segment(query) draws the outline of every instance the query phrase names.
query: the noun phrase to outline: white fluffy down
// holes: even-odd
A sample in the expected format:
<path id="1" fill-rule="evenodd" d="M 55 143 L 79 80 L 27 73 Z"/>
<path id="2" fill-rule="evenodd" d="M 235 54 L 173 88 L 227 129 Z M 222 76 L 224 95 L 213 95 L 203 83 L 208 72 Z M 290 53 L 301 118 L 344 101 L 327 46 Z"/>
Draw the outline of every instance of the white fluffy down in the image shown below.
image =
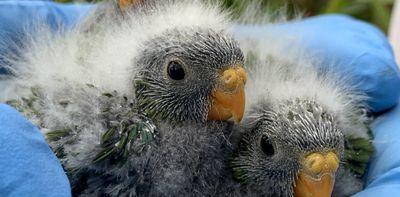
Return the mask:
<path id="1" fill-rule="evenodd" d="M 54 32 L 44 25 L 38 24 L 37 31 L 27 38 L 25 42 L 26 46 L 21 51 L 22 57 L 16 58 L 10 57 L 6 59 L 13 74 L 3 95 L 0 95 L 0 101 L 4 102 L 11 99 L 19 99 L 25 96 L 29 96 L 31 87 L 38 87 L 44 91 L 45 105 L 41 110 L 44 114 L 44 128 L 55 130 L 79 124 L 85 129 L 80 136 L 79 143 L 67 147 L 65 151 L 74 156 L 67 158 L 66 167 L 71 168 L 78 166 L 84 166 L 86 162 L 92 161 L 93 153 L 98 151 L 95 143 L 99 143 L 101 134 L 105 130 L 96 116 L 100 111 L 96 99 L 100 93 L 115 90 L 122 94 L 133 95 L 132 79 L 139 68 L 134 64 L 134 60 L 139 56 L 144 44 L 150 39 L 169 29 L 182 28 L 210 28 L 219 31 L 229 29 L 230 25 L 228 14 L 223 12 L 216 6 L 201 3 L 197 1 L 183 0 L 179 2 L 166 0 L 162 5 L 148 12 L 128 13 L 123 23 L 115 23 L 113 18 L 102 20 L 90 31 L 86 31 L 85 27 L 78 25 L 71 30 Z M 354 91 L 346 77 L 330 70 L 324 75 L 318 75 L 318 70 L 315 66 L 318 62 L 318 58 L 305 55 L 306 51 L 290 37 L 280 34 L 265 34 L 262 40 L 245 37 L 238 37 L 241 46 L 248 58 L 252 56 L 248 66 L 249 78 L 246 90 L 247 102 L 246 106 L 251 107 L 260 99 L 267 99 L 276 106 L 284 100 L 295 98 L 304 98 L 314 100 L 321 104 L 337 116 L 344 129 L 345 134 L 363 137 L 368 137 L 363 123 L 367 120 L 360 110 L 365 99 L 363 95 Z M 58 102 L 65 100 L 74 101 L 66 108 L 59 107 Z M 86 83 L 96 86 L 99 90 L 87 90 Z M 89 19 L 86 23 L 98 23 Z"/>
<path id="2" fill-rule="evenodd" d="M 39 111 L 43 114 L 43 132 L 58 130 L 79 125 L 84 129 L 79 136 L 78 143 L 68 147 L 65 151 L 74 157 L 67 158 L 66 167 L 73 167 L 85 165 L 94 155 L 102 132 L 106 130 L 102 125 L 96 114 L 100 111 L 97 98 L 102 92 L 110 92 L 115 90 L 122 94 L 133 96 L 134 92 L 132 80 L 139 68 L 133 62 L 139 56 L 144 44 L 155 36 L 172 29 L 210 28 L 217 32 L 229 29 L 229 14 L 222 11 L 219 6 L 199 1 L 182 0 L 182 1 L 167 0 L 158 2 L 158 6 L 152 7 L 150 11 L 141 11 L 124 13 L 123 22 L 116 22 L 116 18 L 120 17 L 117 12 L 99 20 L 95 11 L 79 24 L 68 30 L 53 30 L 44 24 L 36 24 L 34 32 L 27 32 L 24 42 L 25 46 L 19 50 L 22 57 L 5 57 L 8 64 L 8 68 L 14 75 L 8 80 L 6 88 L 0 96 L 0 101 L 4 102 L 13 99 L 20 99 L 31 95 L 31 87 L 37 87 L 41 89 L 44 97 L 44 104 Z M 70 102 L 67 108 L 62 107 L 58 104 L 66 100 Z M 94 90 L 88 89 L 87 84 L 93 85 L 99 89 Z M 35 122 L 35 116 L 30 119 Z"/>
<path id="3" fill-rule="evenodd" d="M 339 72 L 334 70 L 334 65 L 325 65 L 323 72 L 318 65 L 322 62 L 320 58 L 311 56 L 302 46 L 301 42 L 301 38 L 271 29 L 271 31 L 266 31 L 262 38 L 241 35 L 237 37 L 246 56 L 248 63 L 249 78 L 246 90 L 247 101 L 246 105 L 249 109 L 261 99 L 265 99 L 277 108 L 283 101 L 297 98 L 313 100 L 320 104 L 330 111 L 338 118 L 344 130 L 345 135 L 350 135 L 356 137 L 367 137 L 367 131 L 364 125 L 367 120 L 366 115 L 364 110 L 366 97 L 361 93 L 356 91 L 356 87 L 353 87 L 345 72 L 341 71 Z"/>
<path id="4" fill-rule="evenodd" d="M 54 32 L 42 24 L 38 24 L 35 33 L 27 32 L 28 37 L 25 42 L 26 46 L 21 52 L 23 58 L 16 59 L 8 57 L 9 65 L 15 76 L 1 101 L 20 95 L 20 88 L 35 86 L 41 87 L 50 93 L 75 84 L 92 84 L 104 90 L 116 90 L 122 93 L 128 93 L 132 91 L 131 80 L 137 69 L 132 62 L 139 54 L 144 43 L 155 36 L 169 29 L 190 28 L 209 28 L 219 31 L 228 27 L 228 14 L 221 11 L 218 7 L 196 1 L 166 1 L 149 12 L 131 12 L 126 15 L 123 23 L 117 24 L 111 16 L 109 20 L 102 20 L 101 24 L 95 25 L 98 31 L 85 32 L 79 25 L 71 30 Z M 96 21 L 85 21 L 85 23 L 96 23 Z"/>

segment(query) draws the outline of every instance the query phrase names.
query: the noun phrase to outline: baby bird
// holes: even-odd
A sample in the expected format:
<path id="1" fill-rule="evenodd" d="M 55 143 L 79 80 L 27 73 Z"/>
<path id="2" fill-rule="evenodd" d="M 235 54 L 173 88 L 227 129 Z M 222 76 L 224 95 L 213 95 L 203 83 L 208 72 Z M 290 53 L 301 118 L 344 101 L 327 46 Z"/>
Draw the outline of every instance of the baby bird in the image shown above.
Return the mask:
<path id="1" fill-rule="evenodd" d="M 247 57 L 253 67 L 249 69 L 249 83 L 246 90 L 250 103 L 248 112 L 242 126 L 238 130 L 242 134 L 231 162 L 233 176 L 241 183 L 239 195 L 262 196 L 307 197 L 350 196 L 363 188 L 361 178 L 373 149 L 368 131 L 364 101 L 365 97 L 354 89 L 343 75 L 326 66 L 324 70 L 315 66 L 319 61 L 309 56 L 300 44 L 282 34 L 277 35 L 272 33 L 265 35 L 262 40 L 255 41 L 248 37 L 243 37 L 239 39 Z"/>
<path id="2" fill-rule="evenodd" d="M 237 123 L 243 118 L 245 97 L 244 88 L 247 78 L 243 65 L 244 61 L 243 53 L 229 32 L 229 17 L 218 6 L 200 1 L 151 0 L 147 1 L 120 0 L 103 3 L 79 25 L 68 31 L 55 32 L 39 24 L 36 32 L 28 38 L 19 58 L 8 57 L 9 69 L 13 75 L 2 101 L 7 101 L 21 111 L 45 133 L 49 142 L 61 161 L 70 179 L 74 195 L 95 196 L 143 196 L 212 195 L 226 171 L 225 165 L 229 154 L 228 141 L 232 124 L 224 121 L 233 118 Z"/>

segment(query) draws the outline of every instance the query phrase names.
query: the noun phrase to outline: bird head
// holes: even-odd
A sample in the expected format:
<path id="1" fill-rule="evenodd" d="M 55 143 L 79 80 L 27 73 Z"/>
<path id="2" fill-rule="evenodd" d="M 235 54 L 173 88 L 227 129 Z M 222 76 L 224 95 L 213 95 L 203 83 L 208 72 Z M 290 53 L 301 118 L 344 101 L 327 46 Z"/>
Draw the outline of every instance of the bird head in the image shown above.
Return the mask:
<path id="1" fill-rule="evenodd" d="M 175 29 L 169 30 L 147 42 L 141 56 L 136 62 L 141 68 L 138 75 L 134 80 L 134 84 L 139 105 L 149 116 L 180 122 L 187 120 L 197 122 L 204 122 L 207 120 L 226 120 L 232 117 L 238 123 L 243 116 L 245 100 L 244 87 L 246 80 L 246 73 L 243 67 L 243 55 L 237 43 L 228 35 L 222 32 L 216 32 L 211 29 L 191 28 L 186 29 Z"/>
<path id="2" fill-rule="evenodd" d="M 171 1 L 135 0 L 118 0 L 118 5 L 127 17 L 146 19 L 139 24 L 153 30 L 147 34 L 146 41 L 141 44 L 138 54 L 133 61 L 138 68 L 133 80 L 133 84 L 139 108 L 149 117 L 176 122 L 183 122 L 187 121 L 201 123 L 211 120 L 223 121 L 232 118 L 237 122 L 241 121 L 245 107 L 245 99 L 244 88 L 247 78 L 246 73 L 243 67 L 244 61 L 244 56 L 238 44 L 224 28 L 219 26 L 217 21 L 226 21 L 218 9 L 212 8 L 198 1 L 183 1 L 177 2 Z M 212 21 L 208 15 L 214 15 L 218 17 Z"/>
<path id="3" fill-rule="evenodd" d="M 344 143 L 343 135 L 335 119 L 324 107 L 319 105 L 313 101 L 296 99 L 287 102 L 273 109 L 266 105 L 259 105 L 253 112 L 251 118 L 244 128 L 245 130 L 231 163 L 235 178 L 244 183 L 248 189 L 254 192 L 268 196 L 325 197 L 331 196 L 334 184 L 336 172 L 343 157 Z"/>

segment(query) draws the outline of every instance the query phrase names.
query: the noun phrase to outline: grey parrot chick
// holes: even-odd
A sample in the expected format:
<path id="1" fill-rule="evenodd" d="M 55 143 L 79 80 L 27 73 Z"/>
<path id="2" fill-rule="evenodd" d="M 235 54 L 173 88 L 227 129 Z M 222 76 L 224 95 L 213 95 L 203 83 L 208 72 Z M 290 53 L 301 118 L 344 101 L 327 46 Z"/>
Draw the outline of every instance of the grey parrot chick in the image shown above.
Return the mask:
<path id="1" fill-rule="evenodd" d="M 262 196 L 295 196 L 330 196 L 335 181 L 336 171 L 338 170 L 340 159 L 343 159 L 344 149 L 344 138 L 341 130 L 337 123 L 337 120 L 322 107 L 313 101 L 299 100 L 292 100 L 279 106 L 279 111 L 270 109 L 267 104 L 261 102 L 258 108 L 251 112 L 252 117 L 247 124 L 241 141 L 231 163 L 235 178 L 246 184 L 247 190 Z"/>
<path id="2" fill-rule="evenodd" d="M 365 97 L 357 91 L 345 74 L 334 70 L 328 64 L 323 68 L 316 66 L 321 63 L 318 58 L 307 53 L 305 49 L 291 37 L 271 31 L 265 34 L 262 39 L 255 40 L 248 35 L 238 39 L 252 67 L 248 68 L 250 79 L 246 89 L 246 93 L 250 103 L 242 126 L 237 129 L 241 135 L 231 162 L 234 177 L 240 182 L 238 195 L 261 196 L 284 196 L 309 197 L 350 196 L 361 190 L 363 186 L 361 179 L 373 150 L 367 124 L 369 119 L 366 114 Z"/>
<path id="3" fill-rule="evenodd" d="M 241 120 L 244 112 L 244 85 L 246 81 L 246 73 L 243 68 L 244 58 L 239 46 L 229 33 L 229 17 L 215 5 L 202 3 L 198 1 L 160 1 L 152 0 L 148 1 L 132 1 L 133 5 L 122 10 L 116 3 L 122 3 L 126 1 L 111 1 L 100 5 L 98 10 L 94 10 L 83 23 L 66 32 L 54 32 L 45 27 L 39 26 L 36 33 L 28 38 L 19 58 L 8 57 L 9 69 L 14 75 L 2 100 L 8 100 L 31 94 L 31 86 L 46 91 L 45 96 L 57 104 L 75 96 L 66 94 L 77 92 L 76 87 L 90 85 L 97 87 L 102 92 L 117 92 L 137 99 L 137 104 L 146 115 L 153 118 L 177 122 L 185 121 L 203 123 L 207 120 L 224 120 L 232 117 L 237 122 Z M 112 13 L 117 16 L 111 18 Z"/>
<path id="4" fill-rule="evenodd" d="M 18 58 L 9 57 L 9 69 L 13 74 L 5 94 L 0 100 L 7 101 L 21 111 L 43 131 L 66 171 L 70 179 L 74 195 L 91 196 L 144 196 L 213 195 L 227 169 L 227 158 L 231 149 L 227 142 L 230 134 L 232 123 L 223 121 L 232 118 L 239 123 L 244 112 L 246 73 L 243 68 L 244 58 L 238 44 L 229 33 L 230 24 L 228 14 L 222 11 L 218 6 L 197 1 L 152 0 L 148 1 L 111 1 L 101 5 L 82 23 L 67 31 L 55 32 L 45 27 L 39 26 L 36 34 L 32 34 L 21 51 L 22 57 Z"/>
<path id="5" fill-rule="evenodd" d="M 170 121 L 181 122 L 188 120 L 194 122 L 204 122 L 208 119 L 218 120 L 230 118 L 232 115 L 236 122 L 240 122 L 244 109 L 244 85 L 246 78 L 246 73 L 242 67 L 243 63 L 243 55 L 236 42 L 229 37 L 223 36 L 216 32 L 210 29 L 195 29 L 187 31 L 172 30 L 166 32 L 162 35 L 153 39 L 146 44 L 140 59 L 138 59 L 138 65 L 142 65 L 146 68 L 140 71 L 134 80 L 136 93 L 140 108 L 148 114 L 161 119 L 169 119 Z M 228 108 L 228 111 L 222 111 Z"/>

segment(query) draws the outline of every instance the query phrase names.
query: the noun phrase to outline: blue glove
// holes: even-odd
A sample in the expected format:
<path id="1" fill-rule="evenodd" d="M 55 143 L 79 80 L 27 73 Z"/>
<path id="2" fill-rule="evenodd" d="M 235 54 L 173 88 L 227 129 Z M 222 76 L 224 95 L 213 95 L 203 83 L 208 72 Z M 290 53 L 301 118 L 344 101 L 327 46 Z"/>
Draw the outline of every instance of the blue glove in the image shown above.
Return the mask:
<path id="1" fill-rule="evenodd" d="M 374 112 L 380 112 L 388 109 L 397 104 L 400 94 L 400 74 L 391 48 L 384 34 L 372 25 L 351 18 L 343 15 L 324 15 L 296 22 L 284 24 L 261 26 L 240 26 L 235 29 L 237 36 L 254 37 L 261 37 L 267 33 L 275 32 L 277 36 L 284 36 L 290 38 L 297 43 L 301 43 L 307 50 L 311 54 L 322 59 L 321 67 L 330 66 L 334 66 L 333 70 L 338 70 L 343 72 L 352 79 L 353 84 L 361 91 L 367 94 L 369 108 Z"/>
<path id="2" fill-rule="evenodd" d="M 89 4 L 60 4 L 44 1 L 0 1 L 0 54 L 3 55 L 18 53 L 17 46 L 21 46 L 20 42 L 24 39 L 21 38 L 22 32 L 26 31 L 29 32 L 29 29 L 32 25 L 32 21 L 42 22 L 49 24 L 52 28 L 56 29 L 61 26 L 65 27 L 69 27 L 75 24 L 78 19 L 86 14 L 94 6 Z M 6 70 L 1 66 L 5 64 L 0 55 L 0 76 L 6 73 Z"/>
<path id="3" fill-rule="evenodd" d="M 238 26 L 235 30 L 236 35 L 242 37 L 250 37 L 261 38 L 268 32 L 275 31 L 277 36 L 283 35 L 303 44 L 310 53 L 322 59 L 321 67 L 333 65 L 333 69 L 344 72 L 351 78 L 354 85 L 369 96 L 368 102 L 369 106 L 373 112 L 382 112 L 394 106 L 399 102 L 400 88 L 400 74 L 391 48 L 387 41 L 386 37 L 376 28 L 366 23 L 341 15 L 327 15 L 310 18 L 302 21 L 292 22 L 286 24 L 282 24 L 262 26 Z M 356 197 L 395 196 L 400 196 L 400 154 L 397 153 L 400 148 L 400 105 L 398 107 L 380 117 L 372 126 L 374 137 L 374 145 L 376 149 L 366 177 L 366 188 L 361 192 L 355 195 Z"/>
<path id="4" fill-rule="evenodd" d="M 373 157 L 368 171 L 367 180 L 367 188 L 363 191 L 357 194 L 356 197 L 365 197 L 388 196 L 400 196 L 400 156 L 399 152 L 400 148 L 400 105 L 376 119 L 372 125 L 373 129 L 374 139 L 376 151 Z"/>
<path id="5" fill-rule="evenodd" d="M 71 196 L 70 186 L 67 178 L 59 162 L 46 143 L 40 131 L 26 120 L 17 112 L 13 109 L 1 103 L 0 106 L 0 196 L 13 196 L 18 197 L 25 196 L 56 197 Z M 50 2 L 30 1 L 0 1 L 0 75 L 6 73 L 1 68 L 2 63 L 1 56 L 16 52 L 13 47 L 22 39 L 20 36 L 22 31 L 29 31 L 29 23 L 36 19 L 48 23 L 51 27 L 56 28 L 61 24 L 67 26 L 72 26 L 80 16 L 86 13 L 93 6 L 87 5 L 82 6 L 72 5 L 62 5 Z M 3 83 L 0 80 L 0 89 Z"/>
<path id="6" fill-rule="evenodd" d="M 4 104 L 0 104 L 0 172 L 1 176 L 0 181 L 0 192 L 1 196 L 13 196 L 17 197 L 26 196 L 32 196 L 51 197 L 53 196 L 66 197 L 70 196 L 70 188 L 68 180 L 62 168 L 57 159 L 45 141 L 42 135 L 38 129 L 24 118 L 14 109 Z"/>

